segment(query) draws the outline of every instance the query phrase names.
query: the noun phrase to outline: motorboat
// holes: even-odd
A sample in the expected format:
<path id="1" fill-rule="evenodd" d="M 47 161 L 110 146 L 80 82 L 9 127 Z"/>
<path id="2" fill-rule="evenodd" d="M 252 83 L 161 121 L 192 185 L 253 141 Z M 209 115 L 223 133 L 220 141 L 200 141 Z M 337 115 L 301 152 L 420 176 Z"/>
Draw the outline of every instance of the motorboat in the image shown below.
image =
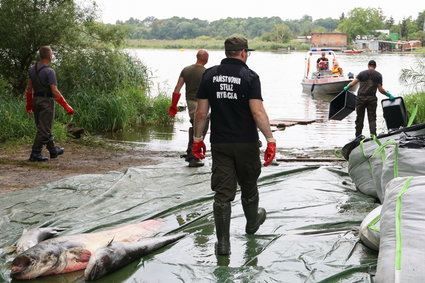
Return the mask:
<path id="1" fill-rule="evenodd" d="M 363 52 L 360 50 L 344 50 L 341 52 L 348 54 L 358 54 Z"/>
<path id="2" fill-rule="evenodd" d="M 329 49 L 312 49 L 307 52 L 305 59 L 305 67 L 304 76 L 301 83 L 303 88 L 303 92 L 313 94 L 324 94 L 335 95 L 341 92 L 346 85 L 354 79 L 354 75 L 350 72 L 347 74 L 334 74 L 331 69 L 337 61 L 335 52 Z M 321 65 L 319 70 L 316 69 L 316 62 L 323 52 L 326 54 L 327 62 L 324 66 Z M 355 91 L 358 87 L 357 83 L 350 91 Z"/>

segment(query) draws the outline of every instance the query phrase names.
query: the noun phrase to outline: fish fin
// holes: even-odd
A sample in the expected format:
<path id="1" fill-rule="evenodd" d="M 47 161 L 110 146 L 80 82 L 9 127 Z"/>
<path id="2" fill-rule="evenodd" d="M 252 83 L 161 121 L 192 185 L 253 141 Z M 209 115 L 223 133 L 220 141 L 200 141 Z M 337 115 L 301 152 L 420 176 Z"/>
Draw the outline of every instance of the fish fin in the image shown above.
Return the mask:
<path id="1" fill-rule="evenodd" d="M 69 257 L 76 261 L 77 262 L 88 262 L 92 254 L 91 253 L 89 250 L 79 247 L 74 247 L 76 248 L 72 248 L 67 251 L 68 255 L 67 257 Z"/>
<path id="2" fill-rule="evenodd" d="M 106 246 L 107 247 L 109 247 L 112 243 L 114 240 L 114 236 L 108 243 Z"/>
<path id="3" fill-rule="evenodd" d="M 17 246 L 8 246 L 3 248 L 4 253 L 9 254 L 16 252 L 17 248 Z"/>

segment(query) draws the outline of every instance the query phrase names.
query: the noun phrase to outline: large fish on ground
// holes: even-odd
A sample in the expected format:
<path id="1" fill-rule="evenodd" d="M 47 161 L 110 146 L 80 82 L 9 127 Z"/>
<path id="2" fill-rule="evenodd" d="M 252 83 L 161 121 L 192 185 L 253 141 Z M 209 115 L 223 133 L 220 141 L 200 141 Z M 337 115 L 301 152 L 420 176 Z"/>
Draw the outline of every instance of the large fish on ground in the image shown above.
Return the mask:
<path id="1" fill-rule="evenodd" d="M 85 281 L 91 281 L 96 280 L 146 255 L 162 247 L 174 242 L 187 235 L 187 233 L 176 234 L 167 236 L 141 239 L 135 242 L 116 242 L 114 241 L 110 243 L 105 247 L 98 249 L 91 257 L 85 271 Z"/>
<path id="2" fill-rule="evenodd" d="M 22 234 L 21 238 L 17 241 L 16 248 L 16 252 L 19 254 L 28 249 L 34 246 L 40 242 L 54 237 L 58 235 L 58 233 L 63 231 L 66 229 L 61 228 L 49 227 L 46 227 L 42 228 L 35 228 L 28 230 L 25 229 Z"/>
<path id="3" fill-rule="evenodd" d="M 164 225 L 164 221 L 159 219 L 154 219 L 123 226 L 108 230 L 91 233 L 86 233 L 74 235 L 68 235 L 50 239 L 41 242 L 20 254 L 13 260 L 11 270 L 11 277 L 15 279 L 31 279 L 42 276 L 65 273 L 85 269 L 91 256 L 96 250 L 107 245 L 111 240 L 123 242 L 132 242 L 145 237 L 151 237 L 158 233 Z"/>

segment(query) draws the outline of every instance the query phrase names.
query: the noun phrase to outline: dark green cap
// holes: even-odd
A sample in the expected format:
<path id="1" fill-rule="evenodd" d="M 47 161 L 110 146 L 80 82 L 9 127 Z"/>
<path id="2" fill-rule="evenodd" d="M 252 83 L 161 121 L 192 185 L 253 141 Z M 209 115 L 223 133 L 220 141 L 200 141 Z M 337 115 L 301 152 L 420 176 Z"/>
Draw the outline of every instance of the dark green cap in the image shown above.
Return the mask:
<path id="1" fill-rule="evenodd" d="M 244 49 L 248 51 L 254 51 L 254 49 L 249 49 L 248 46 L 248 40 L 242 37 L 231 37 L 226 39 L 224 44 L 225 46 L 225 51 L 239 51 Z"/>

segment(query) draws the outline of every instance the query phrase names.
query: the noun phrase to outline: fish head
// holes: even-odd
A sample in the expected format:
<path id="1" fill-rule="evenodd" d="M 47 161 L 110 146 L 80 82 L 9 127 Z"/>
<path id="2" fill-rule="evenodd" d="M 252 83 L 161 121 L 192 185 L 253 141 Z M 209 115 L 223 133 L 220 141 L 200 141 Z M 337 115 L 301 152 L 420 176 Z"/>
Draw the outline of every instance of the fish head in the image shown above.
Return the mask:
<path id="1" fill-rule="evenodd" d="M 12 261 L 11 270 L 11 277 L 14 279 L 30 279 L 38 277 L 46 272 L 51 269 L 57 263 L 57 258 L 53 255 L 48 253 L 40 255 L 33 255 L 25 252 L 20 254 Z"/>
<path id="2" fill-rule="evenodd" d="M 46 241 L 31 248 L 20 254 L 12 261 L 11 272 L 11 277 L 14 279 L 31 279 L 47 275 L 64 273 L 84 269 L 88 262 L 91 255 L 90 251 L 87 250 L 80 247 L 71 246 L 61 242 L 48 242 Z"/>
<path id="3" fill-rule="evenodd" d="M 86 281 L 93 281 L 98 279 L 109 273 L 110 267 L 113 263 L 113 259 L 111 258 L 111 254 L 108 249 L 102 248 L 100 248 L 92 255 L 85 270 L 85 272 L 84 276 Z"/>

